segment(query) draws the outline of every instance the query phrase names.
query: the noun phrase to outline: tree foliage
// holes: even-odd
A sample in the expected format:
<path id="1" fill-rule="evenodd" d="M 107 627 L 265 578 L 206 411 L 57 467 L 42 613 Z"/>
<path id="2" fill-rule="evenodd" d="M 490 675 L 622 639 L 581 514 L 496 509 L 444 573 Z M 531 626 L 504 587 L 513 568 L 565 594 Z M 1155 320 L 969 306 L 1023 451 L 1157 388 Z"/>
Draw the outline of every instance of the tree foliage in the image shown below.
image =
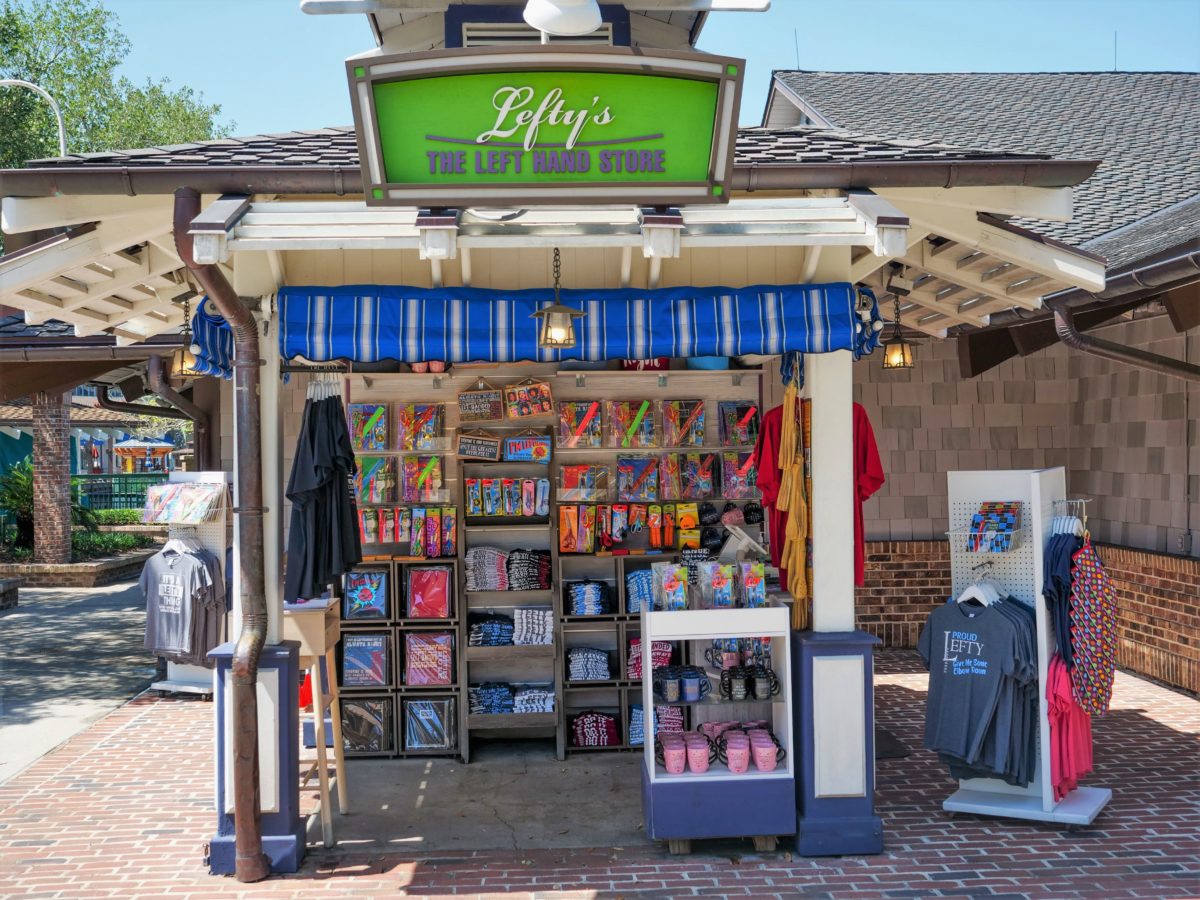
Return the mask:
<path id="1" fill-rule="evenodd" d="M 173 88 L 167 79 L 136 84 L 116 73 L 132 48 L 116 16 L 97 0 L 2 0 L 0 7 L 0 78 L 19 78 L 36 84 L 48 91 L 59 104 L 65 120 L 68 153 L 133 148 L 205 140 L 229 135 L 230 127 L 219 120 L 220 105 L 205 103 L 203 96 L 189 87 Z M 58 155 L 57 127 L 46 101 L 25 88 L 0 88 L 0 168 L 21 167 L 27 160 Z"/>

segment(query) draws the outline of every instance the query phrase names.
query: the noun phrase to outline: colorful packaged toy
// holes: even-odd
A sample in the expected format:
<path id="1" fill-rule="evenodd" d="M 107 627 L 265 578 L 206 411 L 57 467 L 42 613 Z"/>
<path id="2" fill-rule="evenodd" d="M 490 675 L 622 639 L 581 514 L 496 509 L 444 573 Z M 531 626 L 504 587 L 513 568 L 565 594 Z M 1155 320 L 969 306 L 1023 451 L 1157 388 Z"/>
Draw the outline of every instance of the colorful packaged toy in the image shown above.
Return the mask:
<path id="1" fill-rule="evenodd" d="M 686 566 L 671 562 L 656 562 L 651 567 L 654 588 L 655 608 L 659 610 L 684 610 L 688 608 L 688 570 Z"/>
<path id="2" fill-rule="evenodd" d="M 609 446 L 630 449 L 658 448 L 660 439 L 656 418 L 655 402 L 648 400 L 640 401 L 607 401 L 606 415 L 609 431 Z"/>
<path id="3" fill-rule="evenodd" d="M 354 403 L 348 406 L 350 432 L 352 447 L 356 453 L 388 450 L 388 409 L 386 404 Z"/>
<path id="4" fill-rule="evenodd" d="M 358 471 L 354 478 L 355 493 L 359 503 L 365 505 L 376 505 L 392 503 L 395 498 L 396 475 L 395 458 L 379 456 L 359 456 L 358 461 Z"/>
<path id="5" fill-rule="evenodd" d="M 404 451 L 433 451 L 443 449 L 445 413 L 443 404 L 408 404 L 397 407 L 397 449 Z"/>
<path id="6" fill-rule="evenodd" d="M 765 564 L 761 562 L 743 561 L 738 564 L 739 570 L 739 588 L 743 607 L 765 607 L 767 598 L 766 591 Z"/>
<path id="7" fill-rule="evenodd" d="M 701 400 L 672 400 L 663 402 L 663 446 L 668 447 L 699 447 L 704 445 L 706 425 L 705 420 L 705 402 Z"/>
<path id="8" fill-rule="evenodd" d="M 558 403 L 559 425 L 557 433 L 557 446 L 561 448 L 596 448 L 602 446 L 602 422 L 600 401 L 567 401 Z"/>
<path id="9" fill-rule="evenodd" d="M 750 401 L 721 401 L 719 405 L 720 435 L 722 445 L 727 447 L 755 445 L 759 429 L 759 411 L 757 403 Z"/>
<path id="10" fill-rule="evenodd" d="M 617 471 L 617 499 L 623 502 L 654 502 L 658 500 L 658 481 L 659 467 L 657 457 L 631 457 L 619 456 L 616 461 Z"/>
<path id="11" fill-rule="evenodd" d="M 722 489 L 724 497 L 728 499 L 751 499 L 757 497 L 756 481 L 757 474 L 753 466 L 753 451 L 724 451 L 723 456 L 722 479 Z"/>

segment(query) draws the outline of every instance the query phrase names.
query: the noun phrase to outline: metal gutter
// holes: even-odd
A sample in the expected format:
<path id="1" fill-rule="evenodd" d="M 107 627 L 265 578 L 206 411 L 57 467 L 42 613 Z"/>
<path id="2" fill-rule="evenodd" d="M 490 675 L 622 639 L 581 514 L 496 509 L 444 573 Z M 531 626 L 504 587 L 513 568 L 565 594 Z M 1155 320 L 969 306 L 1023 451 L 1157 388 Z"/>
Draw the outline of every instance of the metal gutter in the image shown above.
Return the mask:
<path id="1" fill-rule="evenodd" d="M 171 404 L 194 423 L 194 436 L 193 440 L 197 469 L 206 472 L 209 468 L 210 447 L 209 442 L 210 418 L 208 413 L 174 390 L 163 375 L 163 359 L 158 356 L 152 356 L 147 363 L 147 385 L 150 391 Z"/>
<path id="2" fill-rule="evenodd" d="M 177 344 L 152 348 L 129 346 L 121 347 L 110 345 L 105 346 L 62 344 L 22 344 L 14 342 L 0 342 L 0 362 L 69 362 L 87 360 L 105 360 L 137 362 L 171 353 L 181 345 Z"/>
<path id="3" fill-rule="evenodd" d="M 173 193 L 182 184 L 210 194 L 302 194 L 361 195 L 362 180 L 360 167 L 258 166 L 199 166 L 181 167 L 53 166 L 38 168 L 0 170 L 0 196 L 17 198 L 63 195 L 136 195 Z M 1099 161 L 1021 159 L 959 162 L 923 161 L 734 165 L 731 190 L 745 191 L 832 188 L 996 186 L 1011 185 L 1051 187 L 1074 186 L 1093 174 Z"/>
<path id="4" fill-rule="evenodd" d="M 113 400 L 109 393 L 110 388 L 106 385 L 97 385 L 97 403 L 100 408 L 112 411 L 142 416 L 154 416 L 184 420 L 192 419 L 190 415 L 182 410 Z"/>
<path id="5" fill-rule="evenodd" d="M 258 882 L 270 874 L 270 861 L 263 851 L 261 813 L 257 687 L 258 661 L 268 633 L 265 589 L 260 382 L 261 359 L 257 323 L 218 266 L 197 263 L 190 223 L 200 212 L 200 192 L 195 186 L 174 189 L 173 235 L 180 259 L 194 275 L 234 333 L 234 410 L 238 443 L 236 485 L 242 624 L 232 659 L 232 705 L 231 718 L 233 758 L 235 853 L 235 876 L 239 882 Z"/>
<path id="6" fill-rule="evenodd" d="M 1047 304 L 1053 312 L 1056 332 L 1060 341 L 1073 349 L 1099 357 L 1139 367 L 1163 374 L 1178 377 L 1188 381 L 1200 383 L 1200 366 L 1080 333 L 1075 326 L 1073 312 L 1068 302 L 1061 297 L 1057 299 L 1046 298 Z"/>

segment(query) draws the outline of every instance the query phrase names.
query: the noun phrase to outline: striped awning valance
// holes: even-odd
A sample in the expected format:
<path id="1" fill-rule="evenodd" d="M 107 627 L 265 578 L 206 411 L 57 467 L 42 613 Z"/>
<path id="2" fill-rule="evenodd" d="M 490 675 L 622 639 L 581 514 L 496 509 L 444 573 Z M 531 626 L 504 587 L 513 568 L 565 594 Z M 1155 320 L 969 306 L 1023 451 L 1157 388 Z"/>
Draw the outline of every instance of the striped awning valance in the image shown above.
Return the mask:
<path id="1" fill-rule="evenodd" d="M 845 283 L 807 285 L 760 285 L 736 289 L 723 287 L 562 291 L 561 302 L 586 314 L 576 322 L 577 346 L 566 350 L 543 350 L 537 346 L 538 322 L 531 314 L 553 303 L 553 290 L 429 289 L 398 286 L 286 287 L 278 295 L 282 357 L 301 357 L 314 362 L 348 360 L 356 362 L 441 360 L 451 362 L 484 361 L 492 362 L 627 359 L 704 356 L 773 355 L 791 351 L 818 353 L 846 349 L 858 356 L 872 351 L 877 342 L 879 314 L 873 296 Z"/>
<path id="2" fill-rule="evenodd" d="M 201 302 L 192 318 L 192 349 L 196 359 L 193 370 L 202 375 L 210 375 L 228 379 L 232 378 L 233 337 L 231 329 L 222 317 L 212 309 L 206 296 Z"/>

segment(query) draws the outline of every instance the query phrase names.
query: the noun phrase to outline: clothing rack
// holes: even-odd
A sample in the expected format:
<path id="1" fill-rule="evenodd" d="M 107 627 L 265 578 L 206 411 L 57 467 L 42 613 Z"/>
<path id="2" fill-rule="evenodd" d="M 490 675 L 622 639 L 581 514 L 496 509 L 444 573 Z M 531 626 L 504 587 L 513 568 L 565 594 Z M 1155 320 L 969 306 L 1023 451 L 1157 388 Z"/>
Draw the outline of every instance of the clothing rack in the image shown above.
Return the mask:
<path id="1" fill-rule="evenodd" d="M 223 565 L 230 542 L 229 527 L 229 504 L 222 504 L 222 514 L 200 524 L 169 523 L 168 539 L 189 538 L 197 541 L 205 549 L 214 554 Z M 150 689 L 168 693 L 186 693 L 210 695 L 214 692 L 214 670 L 205 667 L 167 661 L 167 678 L 151 684 Z M 194 482 L 231 484 L 231 474 L 223 471 L 209 472 L 190 472 L 176 471 L 169 474 L 169 482 Z M 230 626 L 228 616 L 226 621 L 227 639 Z"/>
<path id="2" fill-rule="evenodd" d="M 942 803 L 945 811 L 1025 819 L 1079 826 L 1090 824 L 1111 799 L 1112 789 L 1081 785 L 1056 802 L 1051 775 L 1049 713 L 1046 688 L 1049 663 L 1055 648 L 1053 628 L 1043 595 L 1043 552 L 1050 534 L 1056 508 L 1065 504 L 1089 502 L 1066 499 L 1064 467 L 1035 470 L 948 472 L 950 526 L 954 533 L 966 527 L 982 502 L 1019 501 L 1021 508 L 1021 527 L 1026 539 L 1006 552 L 991 552 L 985 562 L 959 542 L 951 539 L 952 597 L 956 597 L 980 579 L 981 567 L 1016 600 L 1036 610 L 1038 670 L 1038 765 L 1033 779 L 1027 787 L 1011 786 L 1001 779 L 981 778 L 959 780 L 959 789 Z"/>

